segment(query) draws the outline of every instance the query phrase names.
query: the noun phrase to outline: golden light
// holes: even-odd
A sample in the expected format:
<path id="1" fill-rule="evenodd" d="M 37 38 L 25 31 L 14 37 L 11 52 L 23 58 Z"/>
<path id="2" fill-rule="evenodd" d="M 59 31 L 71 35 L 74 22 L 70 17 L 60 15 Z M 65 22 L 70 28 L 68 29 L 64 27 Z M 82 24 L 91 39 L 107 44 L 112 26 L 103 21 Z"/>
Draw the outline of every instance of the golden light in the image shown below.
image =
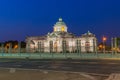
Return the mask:
<path id="1" fill-rule="evenodd" d="M 7 43 L 5 46 L 5 48 L 9 47 L 10 45 L 10 43 Z"/>
<path id="2" fill-rule="evenodd" d="M 119 51 L 119 48 L 117 48 L 117 51 Z"/>
<path id="3" fill-rule="evenodd" d="M 65 31 L 64 25 L 61 29 L 61 31 Z"/>
<path id="4" fill-rule="evenodd" d="M 108 39 L 105 37 L 103 37 L 103 41 L 106 41 Z"/>
<path id="5" fill-rule="evenodd" d="M 16 45 L 15 44 L 14 49 L 17 49 L 18 47 L 18 45 Z"/>
<path id="6" fill-rule="evenodd" d="M 104 44 L 103 48 L 104 50 L 106 46 Z"/>
<path id="7" fill-rule="evenodd" d="M 102 48 L 104 46 L 100 45 L 99 44 L 99 48 Z"/>
<path id="8" fill-rule="evenodd" d="M 56 28 L 54 28 L 54 31 L 56 31 Z"/>
<path id="9" fill-rule="evenodd" d="M 112 50 L 116 50 L 116 48 L 112 48 Z"/>
<path id="10" fill-rule="evenodd" d="M 9 42 L 8 44 L 7 42 L 6 46 L 10 46 Z"/>

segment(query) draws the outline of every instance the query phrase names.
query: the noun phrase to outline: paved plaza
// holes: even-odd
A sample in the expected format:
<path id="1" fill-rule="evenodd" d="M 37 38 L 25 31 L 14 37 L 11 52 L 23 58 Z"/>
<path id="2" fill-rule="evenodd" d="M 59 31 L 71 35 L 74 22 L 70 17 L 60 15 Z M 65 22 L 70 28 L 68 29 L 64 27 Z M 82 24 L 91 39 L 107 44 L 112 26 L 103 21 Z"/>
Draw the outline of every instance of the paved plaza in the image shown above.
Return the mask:
<path id="1" fill-rule="evenodd" d="M 105 78 L 101 77 L 96 76 L 98 77 L 96 77 L 81 73 L 74 73 L 64 72 L 60 72 L 46 71 L 32 70 L 23 70 L 9 69 L 11 70 L 7 69 L 0 69 L 0 80 L 101 80 Z"/>

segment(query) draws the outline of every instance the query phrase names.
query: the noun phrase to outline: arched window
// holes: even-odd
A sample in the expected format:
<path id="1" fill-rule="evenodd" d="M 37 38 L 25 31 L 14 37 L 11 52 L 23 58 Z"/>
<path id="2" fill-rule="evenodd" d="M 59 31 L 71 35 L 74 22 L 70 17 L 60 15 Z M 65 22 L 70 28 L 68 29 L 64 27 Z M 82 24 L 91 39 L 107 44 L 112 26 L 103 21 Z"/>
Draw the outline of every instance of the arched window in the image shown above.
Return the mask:
<path id="1" fill-rule="evenodd" d="M 38 51 L 40 52 L 44 52 L 44 43 L 40 41 L 39 43 L 38 41 Z"/>
<path id="2" fill-rule="evenodd" d="M 66 53 L 67 45 L 66 44 L 66 40 L 63 40 L 62 43 L 62 47 L 63 53 Z"/>
<path id="3" fill-rule="evenodd" d="M 76 43 L 76 48 L 78 54 L 81 50 L 81 40 L 77 40 Z"/>
<path id="4" fill-rule="evenodd" d="M 50 41 L 49 43 L 49 47 L 50 53 L 53 52 L 53 41 Z"/>
<path id="5" fill-rule="evenodd" d="M 87 41 L 86 40 L 85 45 L 86 52 L 90 52 L 90 43 L 91 42 Z"/>

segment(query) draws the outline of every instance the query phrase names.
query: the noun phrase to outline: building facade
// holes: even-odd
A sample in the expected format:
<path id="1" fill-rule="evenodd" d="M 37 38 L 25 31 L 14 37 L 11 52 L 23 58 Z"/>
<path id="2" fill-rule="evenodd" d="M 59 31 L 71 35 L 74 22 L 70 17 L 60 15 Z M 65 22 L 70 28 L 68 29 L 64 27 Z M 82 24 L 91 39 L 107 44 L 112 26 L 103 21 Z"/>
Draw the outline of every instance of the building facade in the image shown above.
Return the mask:
<path id="1" fill-rule="evenodd" d="M 87 33 L 83 34 L 80 36 L 76 36 L 73 34 L 68 32 L 68 28 L 64 22 L 63 22 L 62 18 L 59 18 L 59 21 L 57 22 L 56 23 L 53 27 L 53 32 L 49 33 L 48 34 L 44 36 L 28 37 L 26 39 L 26 48 L 27 52 L 51 52 L 60 53 L 65 52 L 69 53 L 78 52 L 96 52 L 97 48 L 97 40 L 95 36 L 95 35 L 88 31 Z"/>

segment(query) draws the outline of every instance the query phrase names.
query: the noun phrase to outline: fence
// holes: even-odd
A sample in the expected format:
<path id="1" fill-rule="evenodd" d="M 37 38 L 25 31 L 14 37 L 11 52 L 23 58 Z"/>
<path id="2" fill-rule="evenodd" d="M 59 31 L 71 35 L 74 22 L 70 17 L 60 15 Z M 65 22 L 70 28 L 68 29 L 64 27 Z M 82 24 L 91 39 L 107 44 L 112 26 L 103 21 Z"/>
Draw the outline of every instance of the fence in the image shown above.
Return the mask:
<path id="1" fill-rule="evenodd" d="M 27 51 L 26 51 L 27 49 L 25 48 L 18 48 L 20 47 L 16 48 L 12 48 L 12 47 L 7 48 L 1 47 L 0 50 L 0 57 L 3 58 L 24 58 L 39 59 L 55 59 L 53 58 L 58 59 L 66 59 L 70 58 L 75 59 L 100 59 L 111 58 L 115 58 L 119 59 L 120 58 L 120 54 L 112 51 L 107 52 L 107 51 L 104 53 L 101 52 L 96 50 L 92 50 L 95 52 L 89 52 L 91 51 L 85 52 L 81 52 L 82 47 L 78 48 L 79 47 L 69 47 L 69 50 L 72 50 L 70 51 L 68 51 L 68 48 L 63 48 L 63 51 L 61 52 L 57 52 L 56 48 L 54 52 L 53 49 L 51 49 L 47 48 L 48 51 L 51 51 L 49 52 L 44 52 L 44 48 L 43 50 L 37 49 L 39 48 L 34 48 L 30 49 Z"/>
<path id="2" fill-rule="evenodd" d="M 15 50 L 11 50 L 9 51 L 13 51 L 15 52 L 1 52 L 0 55 L 1 58 L 22 58 L 26 59 L 24 58 L 35 59 L 100 59 L 113 58 L 111 59 L 115 58 L 119 59 L 120 58 L 120 54 L 106 53 L 105 54 L 103 53 L 98 52 L 100 53 L 40 53 L 36 52 L 32 53 L 27 53 L 26 54 L 25 49 L 21 49 L 21 52 L 20 53 L 16 51 L 20 51 L 18 50 L 15 51 Z"/>
<path id="3" fill-rule="evenodd" d="M 90 53 L 79 54 L 69 53 L 71 54 L 65 53 L 67 54 L 61 54 L 47 53 L 14 53 L 16 54 L 10 53 L 0 53 L 0 57 L 3 58 L 19 58 L 26 59 L 24 58 L 29 59 L 115 59 L 113 58 L 118 59 L 120 59 L 120 55 L 118 53 L 117 55 L 107 54 L 100 53 L 98 54 L 93 53 L 89 54 Z"/>

